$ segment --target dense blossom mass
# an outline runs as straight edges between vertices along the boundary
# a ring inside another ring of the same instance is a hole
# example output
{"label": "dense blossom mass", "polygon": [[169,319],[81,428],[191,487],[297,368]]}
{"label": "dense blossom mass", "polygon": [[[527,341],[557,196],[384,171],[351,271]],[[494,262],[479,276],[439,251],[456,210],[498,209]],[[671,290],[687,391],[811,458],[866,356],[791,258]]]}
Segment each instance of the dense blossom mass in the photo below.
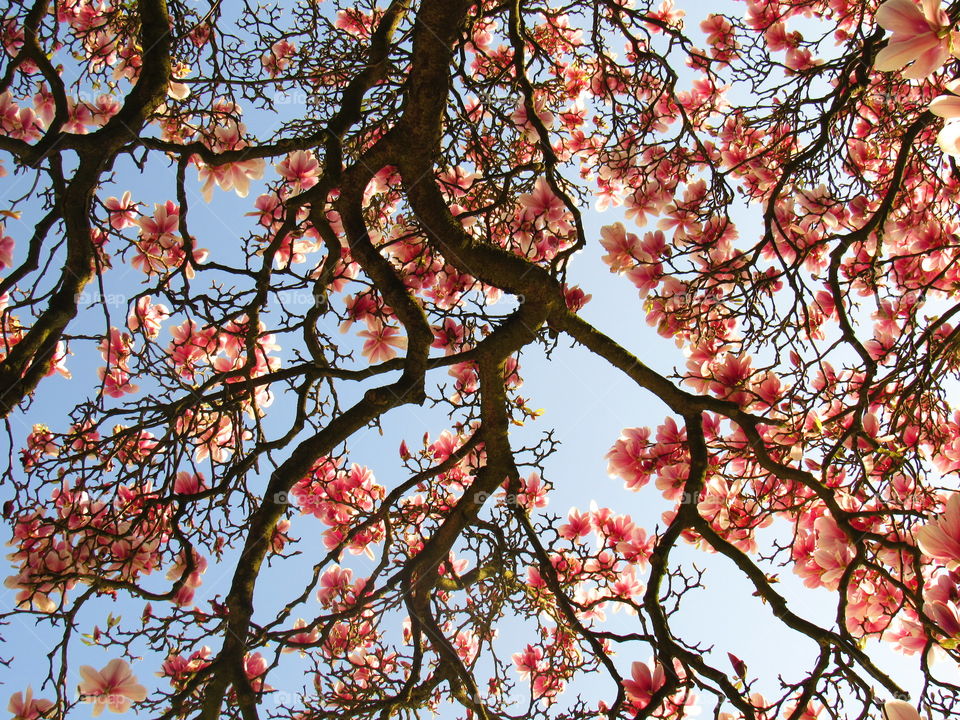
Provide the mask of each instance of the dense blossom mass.
{"label": "dense blossom mass", "polygon": [[[797,720],[951,718],[960,712],[960,406],[951,403],[960,369],[960,3],[937,0],[589,0],[287,0],[273,4],[206,0],[13,0],[1,4],[0,28],[0,414],[5,420],[0,503],[10,545],[0,626],[10,714],[18,720],[133,712],[149,718],[479,718]],[[527,397],[524,363],[556,353],[602,364],[605,383],[667,412],[614,433],[595,473],[622,482],[626,500],[609,508],[590,496],[598,478],[572,478],[550,460],[561,441],[549,428],[551,397]],[[748,647],[705,640],[684,621],[687,606],[717,588],[744,588],[753,637],[794,638],[782,666],[747,664]],[[644,321],[678,367],[666,376],[629,348]],[[591,322],[591,301],[617,282],[637,298],[606,322]],[[366,448],[382,436],[399,448],[373,460]],[[569,512],[549,503],[561,491],[581,494]],[[43,652],[22,653],[24,627]],[[603,280],[587,265],[602,256]]]}

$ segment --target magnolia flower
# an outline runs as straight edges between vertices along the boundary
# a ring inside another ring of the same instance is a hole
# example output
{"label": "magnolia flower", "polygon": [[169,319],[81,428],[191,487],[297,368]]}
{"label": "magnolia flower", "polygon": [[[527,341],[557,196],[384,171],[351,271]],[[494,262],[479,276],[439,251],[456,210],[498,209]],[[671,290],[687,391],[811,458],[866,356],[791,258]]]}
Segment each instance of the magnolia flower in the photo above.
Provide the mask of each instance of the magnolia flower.
{"label": "magnolia flower", "polygon": [[922,720],[916,708],[904,701],[900,700],[889,700],[884,705],[884,714],[885,720]]}
{"label": "magnolia flower", "polygon": [[650,701],[654,693],[666,683],[665,673],[660,663],[655,663],[652,672],[649,665],[635,660],[631,666],[631,678],[623,680],[623,686],[628,697],[640,707],[646,706]]}
{"label": "magnolia flower", "polygon": [[39,698],[34,699],[32,695],[32,689],[29,685],[25,693],[17,692],[12,695],[8,704],[8,712],[13,714],[12,720],[35,720],[46,714],[54,707],[54,703],[48,700]]}
{"label": "magnolia flower", "polygon": [[944,153],[955,156],[960,155],[960,118],[960,80],[955,80],[947,83],[946,88],[952,94],[939,96],[930,103],[929,110],[934,114],[947,120],[937,137],[937,141]]}
{"label": "magnolia flower", "polygon": [[923,610],[925,615],[929,618],[948,636],[952,639],[960,637],[960,617],[957,606],[952,602],[935,601],[925,603]]}
{"label": "magnolia flower", "polygon": [[81,666],[80,673],[83,679],[79,687],[80,694],[88,697],[94,704],[93,713],[95,717],[100,715],[105,707],[115,713],[123,713],[130,709],[132,701],[143,701],[147,694],[146,688],[138,683],[128,664],[121,659],[113,659],[100,672],[90,666]]}
{"label": "magnolia flower", "polygon": [[955,493],[948,499],[944,513],[941,517],[926,524],[915,532],[917,543],[924,554],[945,562],[950,569],[960,566],[960,493]]}
{"label": "magnolia flower", "polygon": [[190,90],[188,86],[183,83],[178,82],[174,80],[171,80],[168,85],[167,94],[170,98],[181,101],[186,99],[190,94]]}
{"label": "magnolia flower", "polygon": [[180,81],[184,79],[190,74],[191,70],[189,66],[183,63],[176,63],[172,69],[172,77],[168,84],[167,95],[171,98],[180,101],[185,100],[190,94],[190,90],[188,86]]}
{"label": "magnolia flower", "polygon": [[950,53],[950,19],[940,6],[940,0],[922,0],[921,6],[912,0],[887,0],[878,8],[875,17],[877,23],[892,34],[886,47],[877,54],[873,67],[880,72],[900,70],[909,64],[914,64],[903,72],[903,76],[910,79],[925,78],[943,65]]}
{"label": "magnolia flower", "polygon": [[120,230],[137,225],[137,210],[136,203],[132,199],[130,191],[126,191],[119,200],[114,196],[109,197],[103,202],[110,215],[110,224],[115,229]]}
{"label": "magnolia flower", "polygon": [[389,325],[385,325],[378,320],[368,321],[368,329],[357,334],[365,340],[362,350],[362,354],[369,359],[371,363],[379,363],[393,358],[397,353],[397,349],[407,349],[407,339],[401,335],[399,328]]}
{"label": "magnolia flower", "polygon": [[192,495],[197,494],[206,489],[204,477],[202,473],[193,474],[186,471],[179,471],[175,477],[174,490],[175,494],[188,495]]}
{"label": "magnolia flower", "polygon": [[4,234],[4,225],[0,222],[0,271],[13,265],[13,253],[15,242],[13,238]]}

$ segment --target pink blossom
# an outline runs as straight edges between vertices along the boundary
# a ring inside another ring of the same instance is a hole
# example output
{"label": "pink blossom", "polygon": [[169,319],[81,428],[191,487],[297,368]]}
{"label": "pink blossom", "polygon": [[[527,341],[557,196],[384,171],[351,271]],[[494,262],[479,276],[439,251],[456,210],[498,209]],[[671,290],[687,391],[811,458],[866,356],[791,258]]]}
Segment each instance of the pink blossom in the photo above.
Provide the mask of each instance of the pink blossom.
{"label": "pink blossom", "polygon": [[[529,118],[525,102],[521,102],[510,117],[514,124],[523,129],[524,136],[530,142],[538,142],[540,138],[539,132]],[[555,119],[553,113],[548,109],[542,106],[545,104],[540,100],[535,103],[535,111],[537,116],[545,128],[549,130],[553,127]]]}
{"label": "pink blossom", "polygon": [[884,633],[884,638],[892,643],[898,650],[906,655],[912,655],[926,650],[928,640],[925,630],[920,623],[908,618],[901,618],[897,628]]}
{"label": "pink blossom", "polygon": [[644,486],[650,479],[653,465],[647,455],[649,444],[650,432],[649,428],[625,428],[620,437],[606,456],[608,463],[607,473],[612,477],[621,477],[625,482],[627,488],[636,490]]}
{"label": "pink blossom", "polygon": [[930,112],[947,120],[937,137],[938,144],[945,154],[956,156],[960,155],[960,80],[955,80],[947,83],[946,88],[951,94],[937,97],[929,105]]}
{"label": "pink blossom", "polygon": [[202,473],[193,474],[186,471],[181,471],[177,473],[174,485],[174,492],[178,494],[187,495],[192,495],[201,492],[206,488],[205,480]]}
{"label": "pink blossom", "polygon": [[373,24],[375,18],[365,13],[359,9],[352,8],[347,10],[341,10],[337,11],[335,26],[357,37],[369,37]]}
{"label": "pink blossom", "polygon": [[512,658],[521,679],[528,680],[539,671],[543,658],[542,650],[538,647],[528,644],[522,652],[513,654]]}
{"label": "pink blossom", "polygon": [[33,572],[29,567],[25,567],[18,575],[8,576],[3,583],[6,588],[18,591],[15,597],[16,607],[30,609],[48,613],[54,612],[58,608],[58,603],[48,596],[54,589],[48,584],[43,584],[38,590],[37,582],[33,577]]}
{"label": "pink blossom", "polygon": [[711,56],[724,63],[735,57],[737,45],[734,35],[732,23],[723,16],[711,13],[705,20],[701,21],[700,26],[701,31],[707,35],[707,42],[711,47]]}
{"label": "pink blossom", "polygon": [[933,601],[925,603],[924,608],[924,614],[929,618],[950,638],[956,638],[960,637],[960,613],[957,606],[954,602]]}
{"label": "pink blossom", "polygon": [[537,228],[547,228],[557,232],[565,232],[570,230],[571,226],[568,220],[568,211],[562,200],[552,190],[545,178],[542,176],[537,179],[533,192],[519,196],[519,201],[523,209],[523,217],[532,222]]}
{"label": "pink blossom", "polygon": [[471,663],[476,657],[479,651],[479,639],[471,630],[461,630],[457,635],[453,644],[456,649],[458,656],[466,663]]}
{"label": "pink blossom", "polygon": [[464,342],[465,336],[465,330],[463,326],[455,320],[451,318],[446,318],[442,326],[433,328],[433,332],[436,339],[430,346],[434,348],[444,348],[446,356],[452,354],[460,350]]}
{"label": "pink blossom", "polygon": [[941,517],[931,521],[917,530],[916,535],[917,544],[926,555],[945,562],[950,569],[960,566],[960,493],[953,493],[948,500],[945,510]]}
{"label": "pink blossom", "polygon": [[945,87],[951,94],[939,96],[932,101],[929,106],[929,110],[934,114],[947,119],[953,119],[960,118],[960,84],[960,80],[954,80],[947,83]]}
{"label": "pink blossom", "polygon": [[910,79],[926,78],[942,66],[950,54],[950,19],[940,6],[940,0],[924,0],[919,4],[913,0],[887,0],[877,10],[875,17],[877,23],[892,34],[886,47],[877,54],[874,65],[875,69],[882,72],[900,70],[912,62],[913,66],[903,72],[903,76]]}
{"label": "pink blossom", "polygon": [[114,229],[119,230],[137,225],[137,216],[136,203],[132,202],[130,192],[126,190],[120,199],[113,196],[109,197],[103,202],[110,215],[110,224]]}
{"label": "pink blossom", "polygon": [[152,239],[156,239],[177,234],[179,224],[179,206],[170,200],[162,205],[156,203],[153,217],[146,216],[137,221],[143,236]]}
{"label": "pink blossom", "polygon": [[643,566],[648,562],[653,550],[656,540],[655,536],[647,536],[646,530],[642,528],[634,528],[632,535],[629,539],[617,545],[616,550],[623,555],[625,560],[632,564]]}
{"label": "pink blossom", "polygon": [[171,655],[161,664],[161,670],[157,675],[170,678],[171,684],[176,686],[178,682],[186,679],[194,673],[210,664],[209,657],[212,650],[207,646],[203,646],[186,658],[180,655]]}
{"label": "pink blossom", "polygon": [[298,150],[292,152],[282,161],[275,166],[280,176],[298,190],[305,190],[316,185],[320,171],[320,166],[313,152],[309,150]]}
{"label": "pink blossom", "polygon": [[207,43],[209,39],[212,30],[212,26],[208,23],[204,22],[195,26],[189,36],[192,43],[197,47],[201,47]]}
{"label": "pink blossom", "polygon": [[437,178],[443,190],[451,197],[461,197],[466,195],[476,178],[476,174],[458,165],[453,167],[449,170],[440,173]]}
{"label": "pink blossom", "polygon": [[271,77],[275,77],[279,72],[287,69],[290,63],[290,58],[294,56],[297,50],[296,44],[290,43],[285,37],[272,44],[270,51],[260,58],[264,68]]}
{"label": "pink blossom", "polygon": [[446,460],[457,448],[460,444],[458,437],[449,431],[445,429],[438,437],[436,441],[430,444],[428,449],[435,459],[440,462]]}
{"label": "pink blossom", "polygon": [[816,531],[817,547],[813,555],[814,560],[824,571],[821,576],[821,582],[828,587],[835,587],[846,568],[855,556],[855,551],[850,545],[848,537],[839,527],[834,519],[828,516],[821,516],[815,520],[814,527]]}
{"label": "pink blossom", "polygon": [[899,700],[892,700],[885,702],[883,711],[885,720],[921,720],[921,717],[916,708],[905,701]]}
{"label": "pink blossom", "polygon": [[192,603],[196,589],[202,585],[202,575],[206,572],[208,565],[207,559],[193,550],[192,554],[193,562],[193,570],[186,576],[187,566],[186,555],[182,551],[177,557],[175,562],[168,571],[166,575],[167,579],[176,583],[182,580],[182,584],[174,595],[171,601],[182,607]]}
{"label": "pink blossom", "polygon": [[[250,180],[262,177],[265,164],[264,159],[256,158],[213,166],[207,165],[194,156],[198,166],[198,177],[203,183],[201,190],[206,202],[212,202],[213,185],[217,185],[224,190],[234,190],[239,197],[246,197],[249,192]],[[245,126],[232,117],[226,117],[219,122],[205,139],[206,143],[213,151],[242,150],[247,144],[244,138]],[[223,112],[239,113],[239,107],[221,103]]]}
{"label": "pink blossom", "polygon": [[34,720],[46,714],[54,707],[54,703],[48,700],[39,698],[33,698],[32,689],[29,685],[25,693],[17,692],[12,695],[8,704],[8,711],[13,714],[12,720]]}
{"label": "pink blossom", "polygon": [[641,707],[645,707],[650,701],[654,693],[666,683],[665,673],[660,663],[655,663],[653,672],[648,665],[638,661],[634,661],[631,667],[631,678],[623,680],[623,686],[629,698]]}
{"label": "pink blossom", "polygon": [[13,100],[11,95],[9,91],[0,94],[0,131],[14,138],[27,142],[35,141],[40,137],[42,128],[42,121],[31,108],[20,108]]}
{"label": "pink blossom", "polygon": [[127,662],[121,659],[113,659],[100,672],[91,666],[85,665],[80,667],[80,673],[83,678],[79,688],[81,694],[91,699],[94,705],[93,716],[99,716],[105,707],[115,713],[125,713],[131,708],[131,701],[144,701],[148,690],[138,683]]}
{"label": "pink blossom", "polygon": [[549,501],[548,494],[548,488],[541,478],[540,473],[535,471],[526,478],[520,478],[521,489],[517,496],[517,502],[528,512],[536,508],[541,508],[546,507]]}
{"label": "pink blossom", "polygon": [[578,312],[587,303],[592,299],[592,294],[585,293],[579,286],[568,287],[565,282],[563,288],[565,303],[568,309],[574,312]]}
{"label": "pink blossom", "polygon": [[13,253],[15,242],[12,237],[5,235],[3,223],[0,223],[0,271],[13,265]]}
{"label": "pink blossom", "polygon": [[178,326],[171,327],[170,330],[173,340],[167,350],[175,366],[184,377],[192,378],[194,369],[197,364],[209,359],[209,355],[217,350],[216,329],[211,327],[203,329],[198,329],[194,321],[189,319]]}
{"label": "pink blossom", "polygon": [[753,373],[751,357],[747,356],[737,356],[728,353],[722,360],[710,364],[710,373],[713,377],[713,381],[709,383],[709,390],[722,398],[742,404],[749,400],[748,394],[743,391]]}
{"label": "pink blossom", "polygon": [[640,248],[639,238],[634,233],[627,233],[623,223],[618,222],[601,228],[601,243],[608,253],[602,259],[610,267],[612,272],[620,272],[634,265]]}
{"label": "pink blossom", "polygon": [[539,589],[546,588],[546,582],[543,578],[538,568],[529,565],[526,572],[526,585],[530,588],[537,588]]}
{"label": "pink blossom", "polygon": [[291,539],[288,533],[291,526],[290,520],[286,518],[282,518],[275,526],[271,540],[271,552],[280,554]]}
{"label": "pink blossom", "polygon": [[[308,631],[296,633],[292,635],[287,639],[287,643],[294,646],[299,645],[310,645],[317,642],[320,636],[319,630],[314,627]],[[307,629],[307,622],[303,619],[298,617],[293,626],[294,629]],[[287,653],[297,650],[297,647],[283,647],[282,652]],[[304,651],[301,647],[300,652],[304,655]]]}
{"label": "pink blossom", "polygon": [[569,539],[574,540],[589,534],[591,527],[590,519],[588,515],[583,515],[578,509],[572,508],[568,515],[568,523],[561,525],[558,531],[560,536]]}
{"label": "pink blossom", "polygon": [[401,335],[399,329],[390,325],[385,325],[379,320],[367,321],[367,329],[357,334],[365,340],[361,353],[373,363],[383,362],[392,358],[397,354],[397,349],[405,349],[407,345],[407,339]]}
{"label": "pink blossom", "polygon": [[[616,597],[628,599],[638,596],[643,592],[644,588],[643,584],[638,581],[632,570],[628,571],[624,570],[618,576],[610,588],[612,592]],[[621,603],[615,603],[613,607],[616,613],[621,606]],[[628,612],[635,612],[627,605]]]}
{"label": "pink blossom", "polygon": [[137,392],[139,386],[130,382],[130,375],[125,371],[116,367],[110,368],[102,367],[98,369],[98,376],[102,382],[103,393],[110,397],[119,398],[125,395]]}
{"label": "pink blossom", "polygon": [[202,165],[198,170],[199,179],[203,182],[201,192],[207,204],[212,202],[213,188],[215,184],[225,191],[234,190],[239,197],[244,198],[249,194],[250,180],[262,178],[265,162],[261,159],[253,159],[216,166]]}
{"label": "pink blossom", "polygon": [[352,570],[335,565],[324,572],[320,580],[320,587],[317,592],[317,597],[320,603],[326,607],[332,607],[334,599],[338,596],[346,594],[350,589],[352,581]]}
{"label": "pink blossom", "polygon": [[139,298],[128,315],[127,326],[132,331],[139,329],[149,338],[154,339],[159,335],[162,321],[169,317],[169,309],[163,304],[152,304],[152,298],[148,295]]}
{"label": "pink blossom", "polygon": [[260,691],[263,687],[263,677],[267,671],[268,666],[267,662],[260,653],[253,653],[244,657],[244,670],[252,688],[256,691]]}

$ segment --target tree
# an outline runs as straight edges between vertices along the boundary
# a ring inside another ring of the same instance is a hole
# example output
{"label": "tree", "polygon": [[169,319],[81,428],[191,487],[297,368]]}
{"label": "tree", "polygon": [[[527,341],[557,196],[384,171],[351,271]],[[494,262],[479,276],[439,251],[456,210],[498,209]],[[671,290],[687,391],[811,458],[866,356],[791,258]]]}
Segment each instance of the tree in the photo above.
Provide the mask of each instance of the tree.
{"label": "tree", "polygon": [[[453,702],[465,717],[683,717],[700,711],[726,719],[876,718],[884,701],[890,718],[955,716],[960,688],[948,675],[960,660],[960,418],[947,397],[958,369],[960,129],[953,37],[960,2],[941,9],[937,0],[754,0],[709,8],[630,0],[393,0],[384,6],[303,0],[264,5],[180,0],[12,2],[3,9],[0,142],[10,176],[0,232],[0,383],[10,459],[3,480],[3,513],[12,531],[9,621],[29,619],[59,637],[43,676],[16,683],[9,710],[19,719],[129,710],[157,718],[410,718]],[[653,526],[610,508],[582,506],[563,518],[546,512],[554,435],[520,448],[510,430],[539,414],[519,392],[522,356],[573,346],[607,364],[612,382],[640,389],[670,410],[658,428],[625,428],[606,459],[642,505],[662,493],[672,508]],[[707,648],[675,622],[680,606],[704,580],[677,558],[687,546],[724,558],[766,607],[765,621],[817,644],[817,657],[797,680],[749,670],[732,648]],[[621,324],[646,321],[687,353],[687,366],[665,376],[580,314],[591,296],[577,285],[576,252],[600,243],[609,269],[640,292]],[[351,452],[360,435],[405,407],[443,409],[448,429],[422,439],[404,435],[393,480],[378,479]],[[833,621],[817,623],[776,582],[791,573],[832,601]],[[875,658],[879,638],[910,656],[921,678],[913,696]],[[265,589],[264,574],[305,560],[307,580]],[[592,201],[626,215],[593,233],[587,211]],[[104,668],[77,660],[80,640],[108,650]],[[223,241],[203,217],[208,202],[240,240]],[[303,692],[281,697],[270,685],[279,676],[302,678]],[[223,596],[202,590],[214,568],[228,579]],[[522,623],[534,639],[511,645],[505,623]],[[627,624],[605,623],[603,609],[627,609]],[[91,607],[109,616],[94,628],[82,621]],[[350,559],[361,553],[373,560],[362,576]],[[156,671],[164,684],[150,691],[140,683]]]}

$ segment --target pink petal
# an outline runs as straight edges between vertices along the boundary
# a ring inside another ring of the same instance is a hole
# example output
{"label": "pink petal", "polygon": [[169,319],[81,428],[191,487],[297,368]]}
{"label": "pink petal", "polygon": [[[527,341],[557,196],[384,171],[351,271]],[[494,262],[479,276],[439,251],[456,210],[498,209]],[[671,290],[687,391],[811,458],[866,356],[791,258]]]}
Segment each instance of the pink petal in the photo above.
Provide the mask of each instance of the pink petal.
{"label": "pink petal", "polygon": [[84,680],[80,685],[80,692],[83,694],[99,694],[105,686],[104,680],[99,671],[91,666],[85,665],[80,667],[79,671]]}
{"label": "pink petal", "polygon": [[931,102],[928,109],[934,114],[940,117],[947,118],[955,118],[960,117],[960,97],[953,95],[944,95],[936,98]]}
{"label": "pink petal", "polygon": [[29,689],[26,699],[24,699],[21,692],[14,693],[11,697],[8,704],[7,710],[15,716],[17,716],[25,714],[24,709],[29,703]]}
{"label": "pink petal", "polygon": [[910,79],[923,79],[939,69],[946,61],[949,55],[949,50],[945,43],[941,42],[935,46],[921,54],[912,66],[903,72],[904,77]]}
{"label": "pink petal", "polygon": [[922,0],[923,14],[930,22],[945,27],[950,24],[949,17],[946,12],[942,9],[942,5],[941,0]]}
{"label": "pink petal", "polygon": [[952,531],[952,535],[956,537],[960,537],[960,492],[951,495],[947,502],[944,517],[944,522]]}
{"label": "pink petal", "polygon": [[[918,529],[916,536],[918,544],[922,551],[929,555],[940,559],[960,561],[960,541],[948,534],[939,523],[934,522]],[[960,127],[953,129],[958,135],[957,139],[960,140]]]}
{"label": "pink petal", "polygon": [[146,688],[138,683],[135,678],[131,676],[118,688],[118,692],[124,695],[128,698],[134,701],[141,701],[145,700],[147,693]]}
{"label": "pink petal", "polygon": [[130,674],[129,667],[126,662],[120,659],[112,659],[101,672],[101,674],[106,684],[113,688],[121,684]]}
{"label": "pink petal", "polygon": [[897,700],[891,700],[884,703],[884,714],[887,720],[921,720],[919,713],[914,707],[905,701]]}
{"label": "pink petal", "polygon": [[118,693],[114,693],[109,696],[107,703],[111,712],[119,714],[121,713],[125,713],[131,708],[131,703],[128,698]]}
{"label": "pink petal", "polygon": [[652,686],[652,679],[650,671],[647,665],[641,662],[632,662],[632,675],[635,682],[648,689]]}
{"label": "pink petal", "polygon": [[960,122],[948,122],[940,132],[937,137],[937,141],[943,152],[949,155],[960,156]]}
{"label": "pink petal", "polygon": [[881,72],[885,72],[898,70],[917,58],[930,49],[940,44],[935,36],[929,35],[918,37],[911,36],[907,38],[889,41],[887,46],[878,53],[874,62],[874,69]]}
{"label": "pink petal", "polygon": [[929,31],[930,27],[919,6],[912,0],[887,0],[876,10],[875,19],[878,25],[891,32],[915,34],[925,31]]}

